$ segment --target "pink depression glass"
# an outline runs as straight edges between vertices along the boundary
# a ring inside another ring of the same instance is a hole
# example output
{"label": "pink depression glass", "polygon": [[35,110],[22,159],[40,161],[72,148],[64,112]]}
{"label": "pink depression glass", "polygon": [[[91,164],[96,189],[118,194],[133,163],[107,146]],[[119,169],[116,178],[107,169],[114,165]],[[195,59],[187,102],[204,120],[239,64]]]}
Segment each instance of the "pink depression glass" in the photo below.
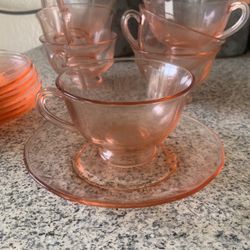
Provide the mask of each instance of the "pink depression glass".
{"label": "pink depression glass", "polygon": [[[185,98],[193,85],[193,77],[189,71],[181,67],[160,61],[134,58],[112,59],[109,64],[110,68],[99,77],[89,72],[89,67],[84,66],[69,69],[58,77],[56,81],[57,89],[44,89],[38,94],[37,105],[39,111],[46,119],[62,127],[79,132],[87,141],[76,154],[73,160],[73,168],[79,176],[91,184],[102,188],[123,190],[143,188],[157,183],[167,178],[175,170],[177,163],[175,155],[170,152],[162,142],[177,125],[180,116],[185,102]],[[51,113],[46,104],[49,98],[61,98],[65,103],[72,122],[65,121]],[[108,64],[99,60],[98,64]],[[163,155],[164,161],[158,156]]]}
{"label": "pink depression glass", "polygon": [[[99,36],[98,40],[90,44],[76,45],[71,45],[49,42],[53,39],[47,39],[50,41],[45,40],[45,36],[41,36],[40,40],[44,48],[50,63],[55,72],[60,73],[64,72],[67,68],[80,65],[86,63],[88,64],[88,61],[112,59],[114,57],[116,41],[117,41],[117,35],[111,32],[103,31],[102,36]],[[51,37],[48,33],[46,37]],[[100,72],[104,69],[99,68]]]}
{"label": "pink depression glass", "polygon": [[[82,0],[63,0],[64,4],[84,4],[93,5],[97,4],[100,5],[104,5],[109,8],[113,8],[114,4],[115,4],[115,0]],[[57,0],[41,0],[42,6],[44,8],[48,7],[57,6]]]}
{"label": "pink depression glass", "polygon": [[196,86],[200,85],[202,82],[206,80],[212,68],[214,60],[216,56],[220,49],[220,46],[212,50],[205,53],[185,54],[173,54],[169,53],[165,54],[161,53],[154,53],[133,48],[134,55],[138,58],[144,58],[164,61],[165,62],[174,64],[182,67],[187,69],[188,70],[192,73],[194,77],[195,85]]}
{"label": "pink depression glass", "polygon": [[[102,5],[74,4],[68,4],[64,6],[66,9],[63,16],[59,8],[55,6],[42,9],[37,13],[37,17],[39,20],[46,40],[55,43],[69,43],[70,45],[89,44],[95,42],[102,34],[103,30],[111,30],[111,26],[113,15],[112,9]],[[52,35],[53,33],[53,41],[51,41]]]}
{"label": "pink depression glass", "polygon": [[[182,53],[180,54],[189,53],[195,53],[209,50],[224,43],[224,40],[219,39],[194,30],[184,26],[178,24],[170,20],[168,20],[151,12],[140,6],[140,12],[133,10],[128,10],[123,14],[121,24],[124,35],[132,47],[138,49],[138,48],[147,51],[151,51],[157,53]],[[128,23],[131,18],[136,20],[139,24],[138,29],[137,39],[134,38],[130,31]]]}
{"label": "pink depression glass", "polygon": [[[224,39],[232,35],[242,28],[247,21],[249,17],[249,8],[247,3],[243,1],[217,0],[170,0],[172,1],[164,0],[143,0],[146,9],[154,13],[158,16],[161,16],[166,19],[171,20],[176,23],[181,25],[186,26],[195,30],[218,38]],[[241,15],[235,24],[225,30],[226,25],[230,16],[232,12],[237,10],[241,10]]]}

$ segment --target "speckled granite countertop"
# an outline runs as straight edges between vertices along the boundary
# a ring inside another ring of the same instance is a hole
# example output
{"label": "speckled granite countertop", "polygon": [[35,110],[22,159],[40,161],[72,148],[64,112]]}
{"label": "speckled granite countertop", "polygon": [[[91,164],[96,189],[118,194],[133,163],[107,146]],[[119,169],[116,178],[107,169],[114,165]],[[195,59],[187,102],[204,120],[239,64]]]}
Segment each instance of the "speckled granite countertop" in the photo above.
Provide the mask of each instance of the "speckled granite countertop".
{"label": "speckled granite countertop", "polygon": [[[250,117],[250,56],[236,58],[217,59],[209,78],[195,95],[192,103],[186,107],[185,113],[197,119],[216,131],[224,142],[226,160],[225,167],[220,175],[204,189],[192,196],[173,203],[140,209],[106,209],[75,204],[58,197],[39,186],[28,174],[23,161],[23,151],[25,142],[36,130],[43,120],[35,110],[21,118],[0,127],[0,248],[2,249],[147,249],[250,249],[250,171],[249,167]],[[40,48],[27,53],[34,61],[41,75],[44,87],[50,85],[55,78],[54,74]]]}

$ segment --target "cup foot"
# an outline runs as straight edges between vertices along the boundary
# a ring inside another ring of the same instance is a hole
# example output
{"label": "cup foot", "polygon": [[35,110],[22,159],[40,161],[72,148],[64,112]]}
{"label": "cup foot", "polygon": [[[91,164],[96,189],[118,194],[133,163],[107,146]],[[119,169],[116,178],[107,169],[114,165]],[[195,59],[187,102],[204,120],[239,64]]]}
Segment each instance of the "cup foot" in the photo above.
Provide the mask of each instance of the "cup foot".
{"label": "cup foot", "polygon": [[98,147],[92,144],[85,144],[76,154],[73,160],[73,168],[80,178],[82,178],[89,183],[96,186],[107,189],[124,190],[134,190],[143,188],[154,185],[169,177],[175,170],[177,166],[177,156],[169,149],[164,145],[157,146],[157,151],[153,160],[142,165],[127,168],[116,166],[104,160],[100,156]]}

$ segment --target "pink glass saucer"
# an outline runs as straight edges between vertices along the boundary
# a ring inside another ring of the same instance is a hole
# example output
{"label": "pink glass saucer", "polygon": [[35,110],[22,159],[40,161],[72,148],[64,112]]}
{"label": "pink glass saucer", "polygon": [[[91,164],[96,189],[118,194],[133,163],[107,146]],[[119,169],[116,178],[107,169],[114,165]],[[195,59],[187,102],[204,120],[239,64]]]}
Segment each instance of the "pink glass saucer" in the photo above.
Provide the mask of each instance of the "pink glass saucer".
{"label": "pink glass saucer", "polygon": [[183,115],[178,126],[172,134],[166,139],[164,143],[170,151],[176,155],[177,162],[177,166],[168,178],[164,178],[161,182],[140,189],[130,190],[105,189],[91,184],[78,176],[73,167],[72,160],[82,147],[86,143],[81,135],[59,128],[48,122],[38,129],[25,145],[24,157],[27,168],[30,174],[37,182],[50,191],[64,198],[72,201],[89,205],[108,207],[142,207],[155,205],[174,201],[191,195],[205,187],[208,183],[218,175],[223,167],[224,163],[224,148],[218,136],[211,130],[196,120]]}

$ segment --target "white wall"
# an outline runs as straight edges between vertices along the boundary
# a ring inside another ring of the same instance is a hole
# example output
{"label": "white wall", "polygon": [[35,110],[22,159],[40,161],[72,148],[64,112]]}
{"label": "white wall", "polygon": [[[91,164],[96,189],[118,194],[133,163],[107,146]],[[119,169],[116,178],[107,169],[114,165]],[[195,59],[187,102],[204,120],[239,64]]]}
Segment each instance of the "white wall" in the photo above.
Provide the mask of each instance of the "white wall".
{"label": "white wall", "polygon": [[[40,45],[39,36],[42,34],[39,23],[35,16],[36,15],[9,15],[0,13],[0,49],[15,50],[20,52],[24,52]],[[40,8],[40,0],[0,0],[0,9],[4,10],[21,11],[36,9]]]}

